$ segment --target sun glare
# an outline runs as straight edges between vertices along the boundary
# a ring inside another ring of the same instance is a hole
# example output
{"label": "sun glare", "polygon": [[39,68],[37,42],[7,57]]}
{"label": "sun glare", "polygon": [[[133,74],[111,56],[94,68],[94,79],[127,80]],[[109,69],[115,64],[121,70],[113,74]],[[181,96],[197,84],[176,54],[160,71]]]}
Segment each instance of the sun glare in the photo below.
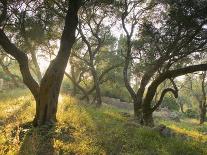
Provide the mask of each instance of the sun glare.
{"label": "sun glare", "polygon": [[39,60],[40,69],[42,74],[44,74],[44,73],[48,67],[50,62],[48,59],[40,57],[38,60]]}

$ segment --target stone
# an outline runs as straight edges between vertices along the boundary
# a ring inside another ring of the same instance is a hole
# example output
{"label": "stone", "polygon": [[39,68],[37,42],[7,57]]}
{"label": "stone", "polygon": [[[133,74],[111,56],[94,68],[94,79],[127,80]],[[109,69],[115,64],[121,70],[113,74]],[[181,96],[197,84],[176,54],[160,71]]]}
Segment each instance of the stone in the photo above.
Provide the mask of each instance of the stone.
{"label": "stone", "polygon": [[179,122],[180,122],[180,117],[178,113],[174,112],[170,113],[170,114],[169,118],[174,121]]}
{"label": "stone", "polygon": [[153,128],[154,130],[160,133],[160,135],[164,136],[165,137],[172,137],[173,134],[172,133],[171,129],[162,124],[158,126]]}
{"label": "stone", "polygon": [[120,112],[120,113],[123,117],[127,117],[127,118],[132,116],[128,113],[126,112]]}

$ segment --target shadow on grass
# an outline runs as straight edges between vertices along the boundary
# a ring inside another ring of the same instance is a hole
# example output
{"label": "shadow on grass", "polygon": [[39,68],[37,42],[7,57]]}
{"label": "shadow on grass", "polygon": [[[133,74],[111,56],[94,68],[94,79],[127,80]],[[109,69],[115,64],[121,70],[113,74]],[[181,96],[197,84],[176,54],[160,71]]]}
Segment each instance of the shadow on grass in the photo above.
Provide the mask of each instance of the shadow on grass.
{"label": "shadow on grass", "polygon": [[[196,144],[189,142],[185,142],[179,139],[174,138],[162,137],[157,133],[147,128],[137,127],[132,125],[126,124],[127,119],[123,119],[123,117],[117,112],[105,110],[103,111],[98,109],[90,108],[83,109],[89,117],[86,117],[86,119],[91,119],[92,123],[94,123],[94,128],[90,128],[90,125],[87,124],[87,120],[81,121],[78,119],[73,123],[68,120],[66,124],[60,124],[55,128],[59,130],[58,131],[53,127],[49,129],[46,127],[36,128],[32,128],[31,123],[22,124],[21,126],[23,134],[20,133],[20,138],[22,143],[20,149],[19,154],[24,155],[44,155],[67,154],[145,154],[152,154],[156,155],[163,154],[179,154],[200,155],[204,154],[203,149],[204,147],[198,143]],[[62,142],[57,151],[54,147],[54,139]],[[76,114],[79,118],[84,117],[82,108],[81,112]],[[80,132],[77,134],[71,134],[81,129],[79,128],[85,128],[84,132]],[[85,141],[87,142],[87,138],[90,138],[90,143],[83,143]],[[88,152],[86,152],[86,148],[90,148]],[[73,124],[74,123],[75,127],[71,127]],[[81,148],[82,145],[85,148]]]}
{"label": "shadow on grass", "polygon": [[99,141],[97,144],[104,150],[106,154],[152,154],[156,155],[163,154],[181,154],[198,155],[202,155],[206,154],[206,148],[204,144],[200,142],[196,142],[195,140],[184,140],[178,137],[164,137],[160,135],[155,131],[153,129],[132,124],[128,123],[127,119],[119,119],[124,116],[113,115],[115,114],[107,111],[101,114],[100,113],[98,118],[96,112],[92,113],[90,110],[89,114],[98,128],[99,132],[94,133],[94,137],[95,135]]}
{"label": "shadow on grass", "polygon": [[29,122],[29,123],[22,124],[21,127],[22,129],[20,133],[20,141],[22,141],[19,152],[20,155],[53,155],[55,154],[55,150],[53,146],[54,142],[54,137],[55,133],[54,131],[55,127],[50,127],[49,130],[47,126],[44,126],[40,128],[34,128],[32,127],[32,123]]}

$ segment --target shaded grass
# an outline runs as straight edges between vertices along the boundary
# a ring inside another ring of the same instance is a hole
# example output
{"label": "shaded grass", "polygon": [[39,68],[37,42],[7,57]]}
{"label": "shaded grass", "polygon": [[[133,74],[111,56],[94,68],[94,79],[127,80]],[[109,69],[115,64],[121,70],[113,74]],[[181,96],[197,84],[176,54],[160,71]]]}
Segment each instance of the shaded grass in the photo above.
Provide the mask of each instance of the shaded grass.
{"label": "shaded grass", "polygon": [[[44,126],[40,128],[33,128],[29,122],[31,121],[34,115],[34,103],[31,98],[33,97],[26,95],[9,99],[9,97],[2,102],[0,100],[0,109],[1,107],[0,117],[4,122],[3,126],[0,127],[0,154],[14,154],[29,155],[42,154],[46,155],[57,154],[113,154],[162,155],[203,155],[207,154],[207,149],[206,145],[195,138],[195,140],[187,141],[177,138],[169,138],[160,136],[158,133],[149,128],[143,127],[138,127],[130,124],[128,118],[122,116],[119,110],[105,106],[98,109],[92,106],[87,106],[76,99],[66,95],[62,95],[60,100],[57,117],[58,117],[58,122],[55,127],[48,129]],[[189,127],[193,129],[193,126],[183,124],[183,128]],[[8,109],[12,109],[8,115]],[[15,117],[11,117],[11,115],[15,115]],[[174,124],[169,122],[169,125]]]}

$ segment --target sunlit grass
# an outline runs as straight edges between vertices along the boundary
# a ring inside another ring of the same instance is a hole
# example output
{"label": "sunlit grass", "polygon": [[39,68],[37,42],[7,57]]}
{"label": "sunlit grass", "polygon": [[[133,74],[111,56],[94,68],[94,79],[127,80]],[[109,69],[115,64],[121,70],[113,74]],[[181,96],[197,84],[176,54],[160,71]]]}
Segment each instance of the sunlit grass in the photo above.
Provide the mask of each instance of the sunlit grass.
{"label": "sunlit grass", "polygon": [[174,131],[178,133],[183,134],[192,138],[199,141],[206,142],[207,142],[207,135],[204,135],[199,132],[195,130],[188,130],[184,128],[179,127],[173,124],[168,126],[170,127],[170,128],[174,130]]}
{"label": "sunlit grass", "polygon": [[[73,97],[63,94],[60,96],[60,100],[57,117],[58,121],[57,125],[48,131],[45,127],[40,128],[24,127],[33,119],[35,107],[33,99],[31,95],[28,95],[28,91],[23,93],[19,93],[19,98],[18,96],[11,98],[8,97],[4,94],[5,99],[0,101],[0,119],[5,123],[0,128],[0,154],[19,154],[23,155],[48,154],[101,154],[105,155],[114,154],[163,155],[184,155],[182,154],[194,155],[207,154],[207,148],[204,143],[204,139],[196,137],[202,137],[202,133],[197,128],[193,130],[193,126],[185,122],[183,124],[179,123],[176,125],[171,122],[164,122],[177,133],[181,133],[192,138],[190,141],[184,141],[179,138],[169,138],[161,136],[156,132],[149,128],[143,127],[137,127],[132,124],[130,125],[128,118],[122,116],[119,110],[106,106],[99,108],[87,105]],[[11,94],[7,93],[9,97]],[[191,123],[196,123],[192,121]]]}
{"label": "sunlit grass", "polygon": [[206,142],[207,142],[207,123],[200,125],[198,120],[194,119],[185,118],[181,119],[181,122],[177,122],[168,120],[169,121],[165,120],[165,121],[163,120],[160,122],[166,125],[170,128],[172,129],[177,133],[188,136],[188,137],[192,138],[197,141]]}
{"label": "sunlit grass", "polygon": [[33,118],[34,114],[34,104],[33,99],[31,95],[28,95],[28,92],[25,90],[19,90],[15,93],[14,89],[9,92],[0,94],[1,98],[0,103],[0,119],[2,124],[0,127],[0,154],[4,155],[6,151],[8,155],[9,154],[15,154],[20,147],[20,140],[18,134],[20,130],[20,124],[22,124],[29,121]]}

